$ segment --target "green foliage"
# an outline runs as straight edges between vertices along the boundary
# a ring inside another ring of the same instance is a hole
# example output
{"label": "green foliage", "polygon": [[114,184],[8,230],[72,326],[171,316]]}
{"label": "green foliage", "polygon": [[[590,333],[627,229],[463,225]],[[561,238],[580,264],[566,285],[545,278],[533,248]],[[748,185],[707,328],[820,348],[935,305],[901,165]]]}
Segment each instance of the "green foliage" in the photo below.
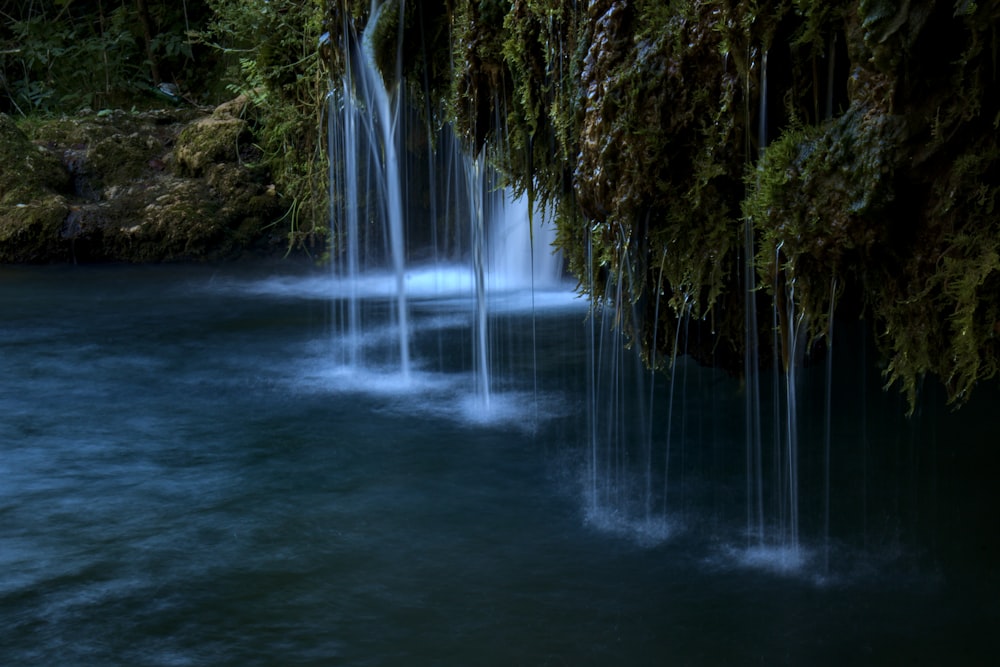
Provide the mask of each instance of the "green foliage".
{"label": "green foliage", "polygon": [[509,72],[504,62],[503,49],[505,15],[511,8],[510,3],[499,0],[459,0],[455,5],[452,17],[452,61],[456,66],[447,106],[447,114],[454,119],[457,132],[477,154],[489,140],[496,147],[503,142],[501,122],[504,112],[504,101],[511,88]]}
{"label": "green foliage", "polygon": [[526,192],[533,203],[546,209],[570,193],[572,185],[568,182],[565,165],[574,161],[578,150],[579,103],[574,84],[579,73],[578,46],[582,25],[580,17],[572,12],[571,3],[564,0],[517,3],[504,22],[506,36],[502,46],[503,59],[510,73],[512,92],[506,100],[502,150],[498,152],[498,161],[518,194]]}
{"label": "green foliage", "polygon": [[1000,369],[1000,185],[993,176],[1000,167],[1000,148],[994,134],[969,145],[954,161],[947,174],[941,176],[930,186],[925,205],[931,224],[920,228],[915,244],[917,252],[900,259],[897,269],[882,276],[875,288],[875,313],[884,326],[880,339],[889,357],[886,378],[905,392],[913,405],[921,377],[932,372],[944,382],[951,401],[964,402],[978,382],[996,377]]}
{"label": "green foliage", "polygon": [[227,86],[234,93],[246,95],[253,103],[251,121],[264,166],[269,169],[283,199],[289,203],[283,222],[288,225],[289,248],[309,249],[326,234],[326,164],[319,135],[320,119],[327,90],[327,80],[322,70],[317,47],[325,9],[322,0],[304,3],[293,0],[210,0],[214,18],[207,37],[230,61]]}
{"label": "green foliage", "polygon": [[143,73],[141,65],[144,59],[140,54],[132,28],[136,18],[120,6],[96,26],[92,22],[53,21],[41,13],[10,24],[12,42],[18,45],[17,49],[4,50],[0,63],[13,105],[24,114],[30,111],[48,111],[85,106],[107,106],[130,91]]}
{"label": "green foliage", "polygon": [[0,86],[7,94],[9,107],[0,109],[23,114],[39,111],[71,111],[84,107],[147,105],[155,101],[149,93],[152,82],[151,56],[166,81],[180,81],[189,92],[201,87],[213,63],[192,39],[191,32],[203,26],[207,10],[203,0],[189,0],[184,3],[148,0],[152,32],[148,52],[136,2],[109,3],[80,1],[38,0],[10,7],[0,28]]}
{"label": "green foliage", "polygon": [[761,282],[772,290],[780,273],[785,273],[785,280],[795,280],[798,307],[808,315],[814,337],[826,331],[830,277],[863,276],[877,246],[887,240],[886,212],[895,199],[894,179],[900,157],[902,130],[897,120],[853,106],[844,116],[819,126],[792,125],[768,148],[763,157],[747,175],[747,196],[743,203],[743,214],[751,221],[760,240],[757,261]]}

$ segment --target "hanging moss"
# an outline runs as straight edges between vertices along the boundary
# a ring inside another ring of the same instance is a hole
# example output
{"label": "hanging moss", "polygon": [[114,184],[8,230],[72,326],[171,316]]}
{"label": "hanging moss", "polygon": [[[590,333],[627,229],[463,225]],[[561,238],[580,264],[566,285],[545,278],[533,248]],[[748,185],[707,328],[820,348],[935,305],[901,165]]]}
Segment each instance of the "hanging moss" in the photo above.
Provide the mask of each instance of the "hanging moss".
{"label": "hanging moss", "polygon": [[[824,336],[832,310],[869,319],[879,339],[888,379],[913,400],[925,374],[939,376],[954,401],[963,401],[978,381],[995,376],[999,357],[997,189],[999,183],[996,138],[1000,125],[997,61],[1000,8],[994,3],[862,0],[831,4],[811,0],[672,2],[653,0],[512,0],[453,0],[431,20],[408,5],[402,21],[380,28],[387,45],[404,35],[403,74],[409,86],[446,102],[447,114],[472,151],[486,151],[516,191],[556,212],[557,242],[584,290],[637,316],[620,321],[630,340],[652,364],[669,356],[679,325],[704,327],[700,358],[741,368],[744,296],[740,264],[754,257],[761,295],[793,300],[814,340]],[[756,247],[742,249],[744,223],[751,224]],[[449,40],[450,70],[442,67],[443,35]],[[426,108],[439,109],[441,100],[427,100]]]}
{"label": "hanging moss", "polygon": [[813,338],[826,333],[831,278],[861,277],[889,236],[888,213],[896,196],[894,178],[900,160],[903,131],[898,119],[853,107],[848,113],[821,126],[793,126],[769,146],[762,160],[747,175],[748,196],[743,203],[744,213],[757,230],[760,244],[756,261],[761,284],[773,293],[780,273],[794,282],[798,306],[807,314]]}
{"label": "hanging moss", "polygon": [[1000,363],[1000,265],[997,252],[1000,247],[1000,148],[994,135],[972,143],[928,189],[928,194],[921,200],[927,221],[913,232],[914,253],[899,260],[895,270],[879,274],[880,282],[874,286],[874,309],[882,328],[880,339],[890,357],[886,375],[890,383],[898,384],[913,402],[920,379],[927,373],[934,373],[945,383],[951,401],[965,401],[978,381],[995,377]]}
{"label": "hanging moss", "polygon": [[448,115],[454,119],[457,131],[474,152],[480,152],[488,141],[497,146],[502,140],[500,132],[504,101],[511,88],[509,72],[504,62],[503,49],[504,18],[511,8],[510,3],[497,0],[459,0],[455,5],[452,16],[452,61],[455,68],[448,108]]}

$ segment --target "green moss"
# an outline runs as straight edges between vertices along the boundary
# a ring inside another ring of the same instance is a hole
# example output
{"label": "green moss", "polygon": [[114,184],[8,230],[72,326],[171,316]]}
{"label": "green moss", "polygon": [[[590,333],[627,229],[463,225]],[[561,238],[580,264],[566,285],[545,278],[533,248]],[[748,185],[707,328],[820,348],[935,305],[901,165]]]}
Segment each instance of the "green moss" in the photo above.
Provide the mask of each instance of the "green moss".
{"label": "green moss", "polygon": [[56,156],[45,147],[33,144],[10,117],[0,113],[0,159],[4,167],[0,170],[0,204],[7,206],[30,202],[47,192],[64,190],[68,184],[68,175]]}
{"label": "green moss", "polygon": [[881,339],[889,358],[886,374],[889,383],[898,385],[914,403],[921,378],[932,372],[944,381],[950,400],[960,403],[967,399],[978,382],[995,377],[1000,369],[1000,216],[1000,184],[993,175],[1000,169],[1000,149],[994,136],[973,143],[954,162],[946,175],[935,180],[924,200],[929,223],[918,228],[914,244],[918,251],[899,260],[896,270],[882,274],[875,288],[875,312],[882,326]]}
{"label": "green moss", "polygon": [[242,142],[250,142],[248,123],[240,118],[225,118],[207,117],[188,125],[179,135],[175,149],[175,168],[180,175],[191,176],[201,176],[212,164],[238,161]]}
{"label": "green moss", "polygon": [[900,163],[903,133],[899,120],[854,106],[846,115],[820,126],[792,126],[768,148],[762,160],[747,175],[748,196],[743,203],[744,215],[753,223],[760,244],[756,261],[761,283],[773,292],[780,272],[786,281],[794,281],[798,306],[806,314],[814,337],[826,331],[831,279],[863,276],[879,247],[889,236],[887,212],[895,200],[895,174]]}
{"label": "green moss", "polygon": [[0,214],[0,263],[44,263],[68,259],[68,244],[62,243],[62,234],[66,220],[70,210],[64,197],[54,194],[44,194],[25,204],[3,205]]}
{"label": "green moss", "polygon": [[[434,25],[428,54],[404,58],[403,74],[412,89],[427,83],[432,97],[446,97],[448,114],[471,150],[485,151],[515,189],[556,213],[557,241],[583,290],[636,316],[619,322],[650,362],[668,357],[681,321],[707,322],[710,352],[701,358],[736,360],[742,352],[743,262],[754,259],[761,292],[804,316],[812,341],[825,335],[831,311],[870,320],[878,338],[888,381],[914,400],[925,375],[938,376],[955,402],[965,400],[977,382],[996,376],[1000,355],[1000,298],[997,135],[1000,113],[996,3],[891,2],[868,0],[829,4],[812,0],[704,2],[525,0],[459,0],[445,3],[448,26],[420,19],[410,3],[402,21],[379,26],[385,54],[403,32],[404,46],[418,43],[414,31]],[[442,74],[440,53],[443,33],[449,34],[453,75]],[[751,223],[756,247],[742,250],[744,221]],[[762,105],[765,53],[771,94]],[[435,69],[420,76],[418,61]]]}
{"label": "green moss", "polygon": [[66,200],[59,192],[68,186],[68,175],[56,157],[46,148],[34,145],[7,115],[0,114],[0,163],[4,164],[0,172],[0,262],[45,262],[62,257],[61,232],[69,211]]}

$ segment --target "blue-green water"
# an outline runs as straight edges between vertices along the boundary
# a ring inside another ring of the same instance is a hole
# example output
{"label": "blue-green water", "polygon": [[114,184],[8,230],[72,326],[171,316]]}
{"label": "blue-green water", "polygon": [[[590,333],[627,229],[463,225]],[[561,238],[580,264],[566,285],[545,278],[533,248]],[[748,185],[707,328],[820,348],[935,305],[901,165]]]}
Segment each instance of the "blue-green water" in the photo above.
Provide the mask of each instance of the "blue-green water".
{"label": "blue-green water", "polygon": [[[996,399],[985,398],[956,414],[938,408],[910,422],[885,414],[900,406],[874,386],[865,419],[873,448],[885,446],[885,431],[936,432],[932,448],[899,435],[890,455],[872,454],[865,466],[834,454],[833,545],[828,565],[817,555],[789,572],[744,549],[742,406],[738,381],[695,369],[684,389],[691,404],[684,444],[674,443],[678,492],[689,489],[654,534],[588,510],[587,328],[584,309],[567,298],[538,296],[534,321],[522,305],[497,317],[492,331],[496,369],[488,412],[475,394],[468,303],[462,299],[412,298],[415,371],[407,386],[391,372],[338,369],[337,306],[324,291],[325,275],[284,267],[0,267],[0,665],[697,665],[994,664],[1000,603],[997,569],[996,458],[983,453],[999,439],[989,417]],[[833,429],[856,441],[856,409]],[[369,330],[370,357],[379,360],[382,337]],[[806,549],[815,554],[815,522],[807,531]]]}

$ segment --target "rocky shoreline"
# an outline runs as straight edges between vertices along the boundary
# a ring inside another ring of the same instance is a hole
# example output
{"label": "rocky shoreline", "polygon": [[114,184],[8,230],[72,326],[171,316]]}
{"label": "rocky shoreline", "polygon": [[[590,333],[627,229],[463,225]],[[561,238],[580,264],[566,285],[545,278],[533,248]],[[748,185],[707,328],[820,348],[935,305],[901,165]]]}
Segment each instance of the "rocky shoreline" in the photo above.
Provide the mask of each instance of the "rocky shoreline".
{"label": "rocky shoreline", "polygon": [[277,223],[288,208],[273,184],[253,140],[251,118],[253,111],[243,96],[212,109],[169,109],[142,111],[84,110],[73,116],[26,120],[18,125],[11,116],[0,115],[0,263],[133,262],[207,261],[282,254],[288,250],[287,231]]}

